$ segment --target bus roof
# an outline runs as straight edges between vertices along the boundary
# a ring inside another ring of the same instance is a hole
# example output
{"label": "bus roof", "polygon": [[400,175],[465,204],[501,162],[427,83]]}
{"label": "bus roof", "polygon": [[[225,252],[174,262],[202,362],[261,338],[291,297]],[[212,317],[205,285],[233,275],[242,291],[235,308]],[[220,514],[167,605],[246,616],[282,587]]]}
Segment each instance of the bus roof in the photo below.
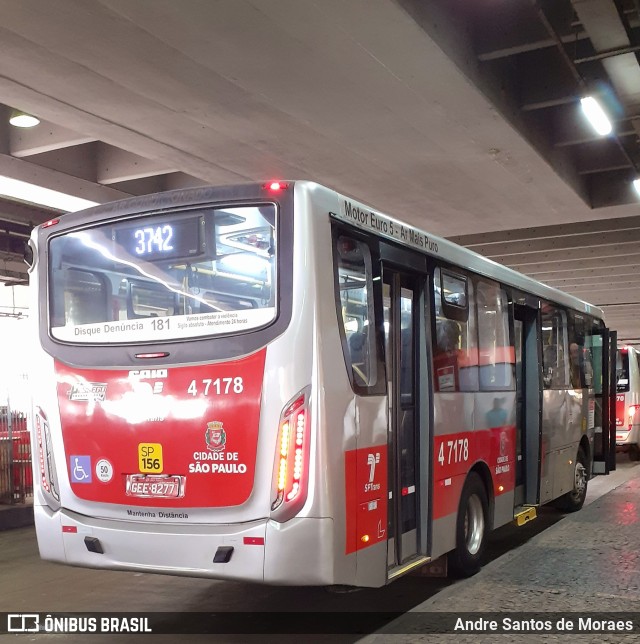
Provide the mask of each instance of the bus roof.
{"label": "bus roof", "polygon": [[[551,301],[604,320],[604,312],[600,308],[562,291],[554,288],[496,262],[473,251],[380,212],[363,203],[333,191],[340,201],[336,212],[329,213],[335,218],[369,232],[392,240],[413,249],[441,259],[454,265],[464,268]],[[321,187],[310,182],[298,182],[307,184],[310,189],[314,186]]]}

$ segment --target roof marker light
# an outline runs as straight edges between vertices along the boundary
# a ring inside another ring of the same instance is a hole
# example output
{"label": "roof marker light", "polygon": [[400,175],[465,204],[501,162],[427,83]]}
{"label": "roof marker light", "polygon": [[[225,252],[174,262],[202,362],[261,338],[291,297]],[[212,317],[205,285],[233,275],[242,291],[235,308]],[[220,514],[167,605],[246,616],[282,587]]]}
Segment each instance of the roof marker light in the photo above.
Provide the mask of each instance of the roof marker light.
{"label": "roof marker light", "polygon": [[264,188],[268,189],[275,192],[283,190],[285,190],[288,188],[288,184],[283,182],[275,181],[273,181],[266,184],[265,184]]}
{"label": "roof marker light", "polygon": [[47,228],[58,224],[60,220],[61,219],[55,218],[57,219],[52,219],[47,221],[42,224],[42,228]]}

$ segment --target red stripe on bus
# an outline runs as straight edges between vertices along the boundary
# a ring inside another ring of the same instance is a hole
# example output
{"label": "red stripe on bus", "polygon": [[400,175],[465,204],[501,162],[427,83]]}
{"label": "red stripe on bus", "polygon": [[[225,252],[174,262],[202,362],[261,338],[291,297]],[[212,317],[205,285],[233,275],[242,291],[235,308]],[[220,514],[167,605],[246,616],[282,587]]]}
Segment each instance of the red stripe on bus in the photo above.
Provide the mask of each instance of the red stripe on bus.
{"label": "red stripe on bus", "polygon": [[624,414],[625,416],[625,394],[616,394],[616,427],[622,427],[625,423]]}
{"label": "red stripe on bus", "polygon": [[488,429],[455,433],[434,437],[434,463],[433,518],[437,519],[457,512],[462,487],[469,471],[477,462],[484,462],[490,471],[493,487],[493,497],[513,491],[515,484],[515,426],[505,426]]}
{"label": "red stripe on bus", "polygon": [[490,365],[497,364],[515,364],[515,350],[513,346],[506,346],[504,347],[496,347],[488,349],[481,349],[473,348],[460,350],[456,350],[458,366],[461,368],[465,367]]}
{"label": "red stripe on bus", "polygon": [[346,520],[346,536],[345,553],[348,554],[383,541],[387,540],[387,513],[388,497],[387,474],[387,448],[385,444],[345,452]]}

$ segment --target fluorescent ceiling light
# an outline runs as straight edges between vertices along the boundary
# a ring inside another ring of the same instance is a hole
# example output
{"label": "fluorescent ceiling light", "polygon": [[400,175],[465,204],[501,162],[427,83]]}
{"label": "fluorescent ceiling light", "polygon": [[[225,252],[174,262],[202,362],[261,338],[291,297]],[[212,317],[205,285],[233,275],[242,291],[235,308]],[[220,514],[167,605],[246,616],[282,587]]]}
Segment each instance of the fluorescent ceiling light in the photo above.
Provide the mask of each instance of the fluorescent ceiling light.
{"label": "fluorescent ceiling light", "polygon": [[10,124],[17,127],[21,127],[26,128],[33,127],[39,124],[40,120],[36,117],[14,109],[9,120]]}
{"label": "fluorescent ceiling light", "polygon": [[639,196],[640,194],[640,177],[639,179],[635,179],[633,182],[633,186],[638,194]]}
{"label": "fluorescent ceiling light", "polygon": [[581,99],[581,106],[584,113],[591,125],[598,134],[602,136],[609,135],[612,131],[612,125],[609,119],[597,100],[590,96],[588,96]]}
{"label": "fluorescent ceiling light", "polygon": [[0,196],[4,196],[35,204],[49,207],[67,212],[71,212],[98,205],[98,202],[87,200],[64,193],[0,175]]}

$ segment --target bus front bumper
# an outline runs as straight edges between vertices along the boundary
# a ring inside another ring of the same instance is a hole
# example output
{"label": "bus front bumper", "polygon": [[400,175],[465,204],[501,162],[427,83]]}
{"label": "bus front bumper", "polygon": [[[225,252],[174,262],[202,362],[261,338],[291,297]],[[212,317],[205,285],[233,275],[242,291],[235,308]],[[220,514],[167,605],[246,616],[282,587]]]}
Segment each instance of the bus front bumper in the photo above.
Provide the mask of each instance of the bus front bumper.
{"label": "bus front bumper", "polygon": [[631,445],[638,444],[640,437],[640,425],[632,425],[631,429],[616,428],[616,446],[620,451],[624,451]]}

